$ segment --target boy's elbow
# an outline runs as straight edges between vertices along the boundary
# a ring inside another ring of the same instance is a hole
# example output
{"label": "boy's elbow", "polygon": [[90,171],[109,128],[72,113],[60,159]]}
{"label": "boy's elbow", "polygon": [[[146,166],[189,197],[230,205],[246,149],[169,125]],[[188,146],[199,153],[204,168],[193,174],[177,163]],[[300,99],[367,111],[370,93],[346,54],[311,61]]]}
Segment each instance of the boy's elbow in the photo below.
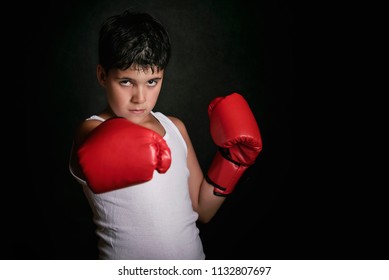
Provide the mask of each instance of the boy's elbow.
{"label": "boy's elbow", "polygon": [[209,223],[212,219],[212,217],[210,216],[199,216],[198,218],[198,222],[201,222],[199,223],[205,224]]}

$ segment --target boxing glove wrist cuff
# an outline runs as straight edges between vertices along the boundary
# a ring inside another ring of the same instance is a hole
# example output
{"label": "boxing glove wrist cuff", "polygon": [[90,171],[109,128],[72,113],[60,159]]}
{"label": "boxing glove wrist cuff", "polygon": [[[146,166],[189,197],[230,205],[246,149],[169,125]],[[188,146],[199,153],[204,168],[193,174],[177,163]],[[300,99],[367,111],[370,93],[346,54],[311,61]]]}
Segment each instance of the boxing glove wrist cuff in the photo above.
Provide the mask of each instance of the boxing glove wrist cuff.
{"label": "boxing glove wrist cuff", "polygon": [[216,154],[211,164],[206,176],[206,179],[208,183],[214,186],[214,195],[221,196],[226,196],[230,194],[234,189],[236,185],[248,166],[239,164],[230,159],[227,154],[220,149]]}

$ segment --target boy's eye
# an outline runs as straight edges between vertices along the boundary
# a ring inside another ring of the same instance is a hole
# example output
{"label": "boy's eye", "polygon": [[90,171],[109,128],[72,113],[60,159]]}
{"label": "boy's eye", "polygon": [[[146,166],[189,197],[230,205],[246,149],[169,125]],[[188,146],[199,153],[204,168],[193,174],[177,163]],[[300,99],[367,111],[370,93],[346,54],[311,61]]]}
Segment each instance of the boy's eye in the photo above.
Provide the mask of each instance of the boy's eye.
{"label": "boy's eye", "polygon": [[155,80],[150,80],[147,82],[148,86],[155,86],[157,83],[157,81]]}
{"label": "boy's eye", "polygon": [[123,80],[119,82],[121,83],[120,84],[124,86],[129,86],[133,84],[128,80]]}

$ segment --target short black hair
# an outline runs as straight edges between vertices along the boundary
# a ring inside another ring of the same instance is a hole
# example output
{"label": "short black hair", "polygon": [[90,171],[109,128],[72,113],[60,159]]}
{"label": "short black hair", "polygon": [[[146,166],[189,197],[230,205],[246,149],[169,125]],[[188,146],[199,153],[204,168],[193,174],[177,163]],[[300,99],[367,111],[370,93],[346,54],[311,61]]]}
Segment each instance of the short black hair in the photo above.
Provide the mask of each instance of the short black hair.
{"label": "short black hair", "polygon": [[111,69],[116,69],[125,70],[132,66],[141,69],[157,68],[157,72],[167,67],[171,53],[171,45],[169,35],[166,29],[159,21],[149,14],[144,12],[135,12],[126,10],[120,14],[108,17],[102,25],[99,34],[99,43],[98,48],[99,62],[107,73]]}

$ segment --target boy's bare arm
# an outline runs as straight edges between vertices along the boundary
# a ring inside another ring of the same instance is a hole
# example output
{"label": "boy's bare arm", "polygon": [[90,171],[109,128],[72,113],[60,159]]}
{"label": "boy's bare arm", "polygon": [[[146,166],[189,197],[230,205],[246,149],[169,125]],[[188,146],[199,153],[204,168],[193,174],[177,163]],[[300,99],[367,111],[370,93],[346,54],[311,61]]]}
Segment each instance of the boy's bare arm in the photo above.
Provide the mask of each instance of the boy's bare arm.
{"label": "boy's bare arm", "polygon": [[200,166],[193,146],[185,126],[183,122],[176,118],[170,117],[173,122],[177,126],[183,137],[186,142],[188,150],[188,156],[187,161],[190,174],[189,177],[189,190],[193,208],[199,215],[198,221],[205,223],[209,222],[212,218],[217,212],[224,201],[226,197],[215,196],[213,192],[214,187],[208,183],[205,179],[204,175]]}
{"label": "boy's bare arm", "polygon": [[254,116],[247,102],[241,94],[233,93],[223,97],[218,97],[212,100],[208,108],[208,113],[210,120],[210,132],[213,140],[218,148],[218,150],[207,172],[205,180],[189,136],[183,123],[178,120],[174,121],[181,132],[188,146],[188,167],[190,171],[189,183],[190,193],[194,210],[198,212],[199,216],[199,221],[206,222],[210,221],[216,213],[224,201],[224,198],[232,193],[239,180],[243,174],[255,161],[262,148],[262,143],[261,134]]}

